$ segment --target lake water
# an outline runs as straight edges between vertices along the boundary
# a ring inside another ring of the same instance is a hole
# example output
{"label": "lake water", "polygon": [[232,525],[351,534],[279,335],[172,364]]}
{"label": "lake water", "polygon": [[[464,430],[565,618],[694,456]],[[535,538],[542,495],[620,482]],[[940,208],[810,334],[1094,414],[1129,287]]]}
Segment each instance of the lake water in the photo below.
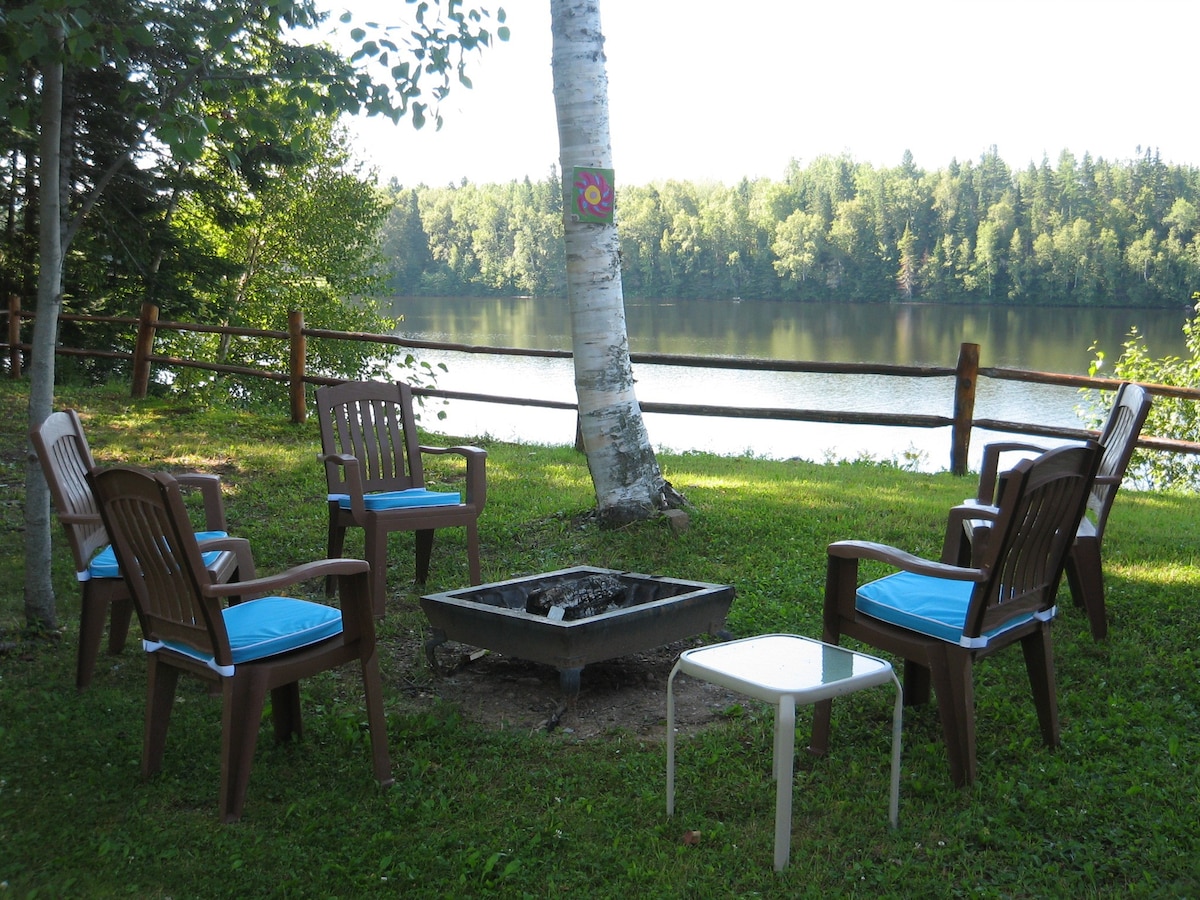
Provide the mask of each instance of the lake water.
{"label": "lake water", "polygon": [[[1154,357],[1185,353],[1182,329],[1188,310],[1051,309],[903,304],[803,304],[719,301],[627,301],[626,308],[631,352],[826,361],[955,366],[961,342],[979,343],[982,366],[1006,366],[1071,374],[1087,374],[1093,344],[1115,360],[1132,326],[1138,328]],[[704,370],[635,364],[639,401],[763,407],[889,411],[952,415],[952,379],[907,379],[894,377]],[[949,468],[949,428],[923,429],[645,414],[646,427],[656,449],[823,461],[867,456],[936,471]],[[564,350],[571,348],[569,309],[565,298],[397,298],[392,301],[392,313],[403,318],[394,333],[414,339],[479,345]],[[441,389],[575,402],[572,360],[513,358],[455,352],[418,351],[419,359],[448,366],[436,385]],[[438,433],[544,444],[567,444],[574,440],[574,412],[454,400],[445,408],[448,417],[437,423],[428,415],[424,424]],[[1080,393],[1070,388],[981,380],[977,388],[976,417],[1082,428]],[[972,437],[971,467],[977,467],[982,444],[998,435],[977,430]]]}

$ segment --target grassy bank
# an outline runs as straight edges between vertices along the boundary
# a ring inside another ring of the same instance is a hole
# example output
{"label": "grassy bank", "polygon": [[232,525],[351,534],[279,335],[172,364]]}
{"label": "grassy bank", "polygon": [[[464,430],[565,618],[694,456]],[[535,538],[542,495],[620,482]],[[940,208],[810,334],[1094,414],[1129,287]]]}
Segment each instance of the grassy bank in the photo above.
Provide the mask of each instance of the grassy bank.
{"label": "grassy bank", "polygon": [[[1019,650],[985,661],[976,669],[980,782],[966,791],[951,787],[935,709],[906,710],[899,830],[886,828],[890,701],[887,691],[865,691],[835,703],[832,754],[797,767],[791,868],[779,876],[771,871],[774,793],[769,772],[771,714],[750,702],[681,744],[676,817],[664,811],[665,752],[658,737],[617,732],[599,740],[476,727],[414,685],[431,683],[421,659],[381,653],[396,786],[381,793],[372,782],[353,672],[311,680],[304,689],[307,736],[300,746],[275,747],[263,728],[244,819],[231,827],[217,824],[219,706],[192,684],[180,688],[163,773],[145,785],[138,778],[146,666],[132,639],[120,658],[103,657],[93,688],[79,695],[71,687],[79,601],[68,552],[55,523],[55,577],[63,635],[52,643],[22,641],[21,538],[25,394],[20,386],[0,384],[0,624],[7,647],[0,657],[0,876],[9,896],[265,897],[460,896],[685,897],[764,896],[1195,896],[1200,894],[1200,714],[1200,498],[1125,492],[1117,500],[1104,548],[1111,638],[1097,645],[1064,586],[1055,634],[1063,746],[1054,752],[1041,746]],[[488,507],[480,523],[485,581],[583,563],[736,585],[729,626],[737,636],[775,630],[819,635],[825,545],[843,537],[871,538],[932,557],[940,548],[946,508],[971,493],[972,481],[868,465],[823,465],[686,455],[659,457],[668,479],[692,501],[691,528],[677,535],[660,522],[602,532],[583,517],[594,502],[584,459],[569,449],[488,443]],[[98,459],[220,472],[232,531],[249,539],[265,572],[323,555],[325,516],[316,424],[159,401],[130,403],[122,389],[62,390],[57,403],[80,409]],[[379,628],[384,644],[424,630],[412,577],[411,536],[393,537],[390,612]],[[428,591],[466,584],[461,535],[439,532]],[[799,743],[807,736],[809,710],[801,709]],[[688,829],[702,833],[696,845],[680,840]]]}

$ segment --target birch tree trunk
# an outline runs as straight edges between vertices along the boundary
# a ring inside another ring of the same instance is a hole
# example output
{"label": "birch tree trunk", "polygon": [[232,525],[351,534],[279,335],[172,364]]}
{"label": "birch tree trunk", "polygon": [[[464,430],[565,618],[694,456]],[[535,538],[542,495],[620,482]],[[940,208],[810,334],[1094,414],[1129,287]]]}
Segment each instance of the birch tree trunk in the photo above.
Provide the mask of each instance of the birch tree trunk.
{"label": "birch tree trunk", "polygon": [[615,224],[580,220],[574,198],[573,170],[577,167],[612,169],[605,61],[598,0],[551,0],[552,64],[563,185],[568,301],[571,309],[572,343],[581,432],[602,522],[615,525],[648,518],[683,501],[663,477],[650,443],[634,389],[623,300],[618,234]]}
{"label": "birch tree trunk", "polygon": [[[63,67],[61,61],[45,66],[43,73],[39,160],[39,267],[36,316],[31,343],[29,421],[31,429],[41,424],[52,411],[55,374],[55,349],[62,298],[63,246],[61,175],[62,152]],[[27,442],[24,557],[25,573],[24,607],[27,627],[47,630],[57,629],[57,621],[51,573],[51,529],[49,488],[31,445]],[[63,31],[60,25],[51,35],[56,47],[62,43]]]}

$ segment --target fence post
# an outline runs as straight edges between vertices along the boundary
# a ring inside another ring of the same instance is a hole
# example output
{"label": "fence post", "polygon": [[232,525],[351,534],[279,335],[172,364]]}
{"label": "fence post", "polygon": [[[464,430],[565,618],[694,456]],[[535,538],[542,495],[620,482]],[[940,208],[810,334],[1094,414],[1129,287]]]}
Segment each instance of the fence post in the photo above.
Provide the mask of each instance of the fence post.
{"label": "fence post", "polygon": [[159,311],[157,305],[144,301],[140,310],[137,335],[134,354],[132,390],[132,398],[141,400],[147,396],[150,377],[150,358],[152,354],[156,327]]}
{"label": "fence post", "polygon": [[19,295],[11,294],[8,298],[8,326],[7,331],[10,359],[10,378],[15,380],[21,378],[22,372],[22,353],[20,347],[21,304]]}
{"label": "fence post", "polygon": [[962,343],[956,369],[952,434],[951,461],[951,473],[961,476],[967,474],[967,461],[971,434],[979,364],[980,345],[972,343]]}
{"label": "fence post", "polygon": [[306,338],[303,332],[304,326],[303,312],[299,310],[291,310],[288,314],[289,352],[289,390],[291,414],[291,421],[297,425],[306,422],[305,374],[306,364]]}

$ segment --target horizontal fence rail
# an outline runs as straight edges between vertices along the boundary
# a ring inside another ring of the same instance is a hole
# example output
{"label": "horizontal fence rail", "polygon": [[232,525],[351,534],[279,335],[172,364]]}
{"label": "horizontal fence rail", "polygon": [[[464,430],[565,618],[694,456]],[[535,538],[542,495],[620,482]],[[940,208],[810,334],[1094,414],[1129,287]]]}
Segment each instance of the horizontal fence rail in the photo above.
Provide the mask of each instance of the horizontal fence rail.
{"label": "horizontal fence rail", "polygon": [[[337,383],[341,379],[306,371],[308,339],[358,342],[416,350],[492,355],[568,359],[574,355],[568,350],[529,349],[414,340],[390,335],[305,328],[300,312],[290,313],[288,331],[157,320],[158,308],[146,303],[138,317],[91,316],[63,313],[60,321],[115,324],[129,327],[134,335],[134,351],[98,350],[57,346],[56,354],[128,361],[132,368],[132,396],[144,397],[148,391],[152,366],[195,369],[275,381],[289,385],[291,421],[305,422],[308,408],[306,387]],[[951,428],[951,472],[964,474],[972,429],[1072,440],[1096,436],[1095,431],[974,417],[975,390],[979,378],[1035,383],[1083,389],[1113,390],[1114,379],[979,365],[979,344],[963,343],[955,366],[848,363],[752,358],[633,353],[630,360],[636,364],[725,370],[952,379],[953,416],[906,413],[641,402],[642,411],[649,413],[892,427]],[[154,354],[155,333],[162,330],[203,333],[287,342],[289,365],[286,372]],[[577,411],[577,403],[414,386],[413,394],[432,398]],[[19,379],[30,344],[21,340],[21,325],[36,315],[22,310],[18,297],[10,297],[5,317],[7,341],[0,345],[7,352],[9,377]],[[1200,455],[1200,443],[1144,434],[1137,444],[1144,449]],[[1154,395],[1200,401],[1200,389],[1142,383]]]}

